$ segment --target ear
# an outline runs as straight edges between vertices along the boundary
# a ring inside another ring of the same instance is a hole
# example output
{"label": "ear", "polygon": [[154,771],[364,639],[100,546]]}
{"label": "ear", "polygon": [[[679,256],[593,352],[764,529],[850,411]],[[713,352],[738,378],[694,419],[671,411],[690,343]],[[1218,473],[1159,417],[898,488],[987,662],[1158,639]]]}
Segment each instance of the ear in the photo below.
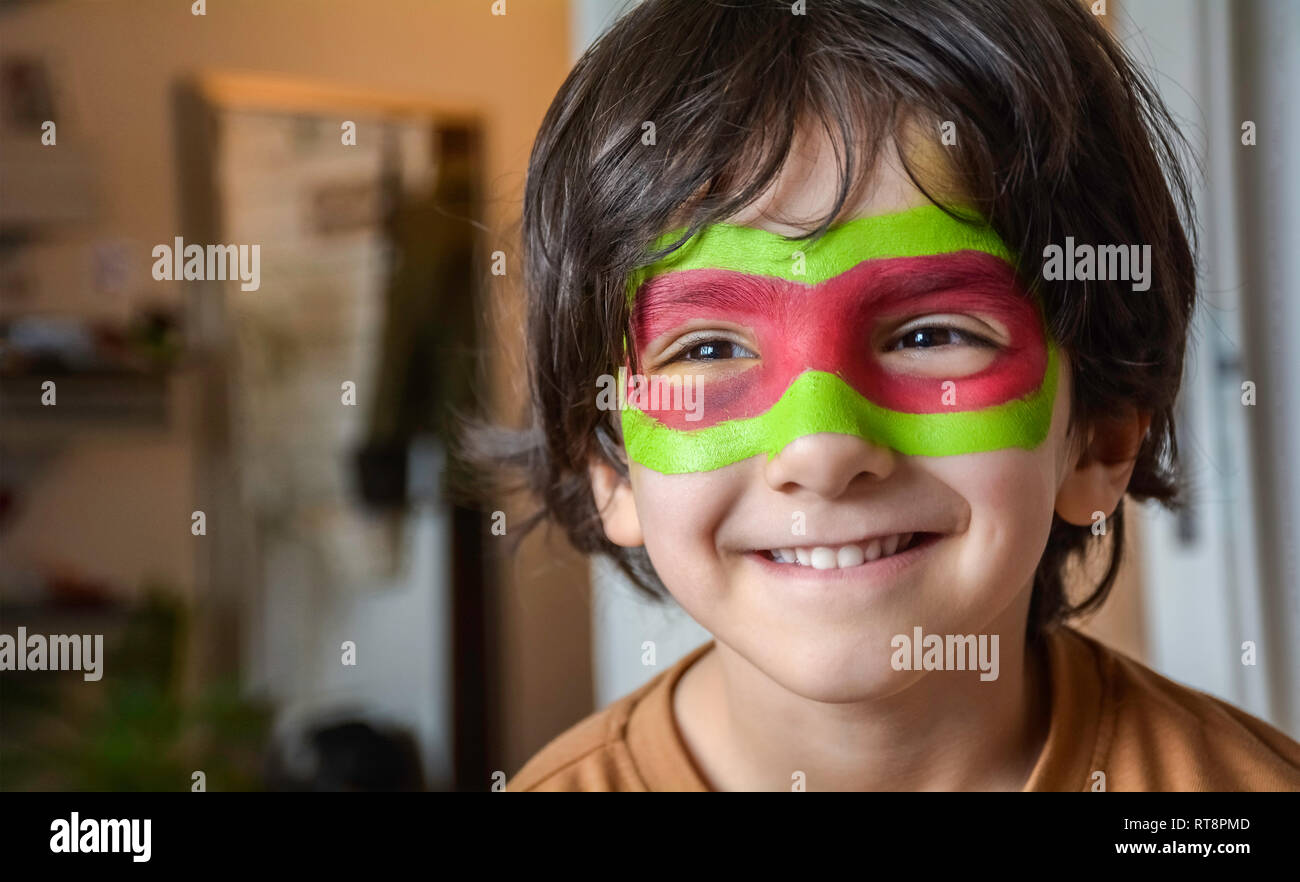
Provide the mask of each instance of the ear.
{"label": "ear", "polygon": [[644,546],[644,538],[636,508],[631,484],[615,468],[599,455],[594,455],[589,462],[589,476],[596,505],[602,521],[607,539],[617,545],[627,547]]}
{"label": "ear", "polygon": [[1136,463],[1136,458],[1150,425],[1152,415],[1147,411],[1131,409],[1122,415],[1097,419],[1088,429],[1087,438],[1077,451],[1057,495],[1055,511],[1066,522],[1081,526],[1090,526],[1094,521],[1094,512],[1100,512],[1108,518],[1113,514],[1127,487]]}

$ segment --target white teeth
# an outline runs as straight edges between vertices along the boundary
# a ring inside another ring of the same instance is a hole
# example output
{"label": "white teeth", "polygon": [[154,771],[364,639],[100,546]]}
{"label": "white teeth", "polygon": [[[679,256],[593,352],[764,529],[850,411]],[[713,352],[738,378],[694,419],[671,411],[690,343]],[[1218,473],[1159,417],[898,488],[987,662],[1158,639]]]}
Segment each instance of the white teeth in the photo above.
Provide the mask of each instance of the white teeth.
{"label": "white teeth", "polygon": [[835,551],[829,547],[819,546],[813,548],[811,554],[812,564],[814,568],[821,569],[829,569],[837,566],[837,555]]}
{"label": "white teeth", "polygon": [[863,551],[860,546],[854,545],[847,545],[840,548],[836,554],[837,565],[841,568],[856,566],[864,562],[865,559]]}
{"label": "white teeth", "polygon": [[847,568],[887,557],[907,548],[914,533],[905,533],[872,540],[864,545],[848,544],[836,548],[820,546],[772,549],[769,553],[776,562],[809,566],[818,569]]}

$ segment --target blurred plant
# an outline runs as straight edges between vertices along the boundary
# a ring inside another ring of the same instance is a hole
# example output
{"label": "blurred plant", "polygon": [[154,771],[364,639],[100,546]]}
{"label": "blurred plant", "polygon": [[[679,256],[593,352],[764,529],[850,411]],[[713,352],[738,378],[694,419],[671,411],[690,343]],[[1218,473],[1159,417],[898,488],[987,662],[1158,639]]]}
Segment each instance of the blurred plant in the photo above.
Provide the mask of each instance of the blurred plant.
{"label": "blurred plant", "polygon": [[133,352],[145,361],[151,369],[160,370],[171,368],[181,355],[183,350],[182,336],[174,311],[167,307],[150,307],[142,310],[131,320],[126,333],[126,339]]}
{"label": "blurred plant", "polygon": [[237,684],[226,680],[211,681],[190,698],[183,695],[180,679],[188,630],[186,613],[173,594],[151,586],[142,603],[131,611],[120,639],[106,646],[102,680],[87,683],[79,672],[4,674],[3,713],[0,717],[0,790],[171,791],[190,789],[192,772],[203,771],[207,789],[225,791],[260,789],[263,755],[270,731],[271,709],[240,697]]}

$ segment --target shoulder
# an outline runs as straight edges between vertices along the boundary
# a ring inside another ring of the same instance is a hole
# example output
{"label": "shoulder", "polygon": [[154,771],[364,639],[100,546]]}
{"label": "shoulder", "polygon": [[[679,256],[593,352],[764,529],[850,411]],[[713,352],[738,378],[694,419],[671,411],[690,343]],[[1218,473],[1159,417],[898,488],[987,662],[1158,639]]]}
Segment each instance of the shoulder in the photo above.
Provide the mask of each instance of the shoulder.
{"label": "shoulder", "polygon": [[550,741],[524,764],[506,786],[508,792],[572,791],[597,792],[624,791],[645,791],[650,789],[637,767],[628,743],[628,725],[634,711],[650,696],[672,681],[702,650],[696,650],[667,670],[661,672],[638,688],[588,716]]}
{"label": "shoulder", "polygon": [[1108,770],[1110,789],[1135,790],[1300,790],[1300,744],[1272,725],[1220,699],[1167,678],[1139,662],[1072,629],[1061,629],[1063,639],[1074,644],[1074,652],[1091,657],[1102,683],[1102,706],[1097,757],[1099,768]]}
{"label": "shoulder", "polygon": [[627,760],[622,731],[635,698],[633,693],[592,714],[554,738],[524,764],[506,786],[507,792],[546,791],[607,791],[625,789],[629,780],[635,778],[635,771],[622,761]]}

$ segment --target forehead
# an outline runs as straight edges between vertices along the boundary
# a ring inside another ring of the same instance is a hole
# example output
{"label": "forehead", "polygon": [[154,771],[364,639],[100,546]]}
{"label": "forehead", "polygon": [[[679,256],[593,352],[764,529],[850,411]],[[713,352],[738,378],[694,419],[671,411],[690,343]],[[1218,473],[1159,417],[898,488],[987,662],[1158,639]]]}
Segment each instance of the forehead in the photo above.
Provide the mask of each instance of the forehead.
{"label": "forehead", "polygon": [[[869,173],[859,176],[831,225],[838,225],[855,218],[895,213],[931,202],[908,174],[908,167],[928,192],[943,202],[964,202],[965,195],[957,183],[957,174],[949,149],[940,145],[938,128],[914,115],[903,118],[895,134],[883,139]],[[804,121],[794,133],[791,147],[778,174],[758,198],[722,221],[727,224],[756,228],[793,238],[814,229],[833,209],[841,182],[840,166],[843,161],[824,126]],[[690,220],[685,208],[668,223],[670,228],[686,227]],[[866,155],[860,144],[855,157],[860,161]]]}
{"label": "forehead", "polygon": [[[937,128],[912,115],[904,119],[894,135],[884,139],[871,171],[858,179],[827,233],[815,242],[791,240],[814,229],[833,210],[841,180],[835,145],[824,127],[805,122],[798,128],[780,172],[759,198],[719,223],[709,227],[665,259],[636,271],[629,280],[628,297],[650,277],[679,269],[710,268],[728,269],[815,284],[872,257],[916,256],[946,253],[969,248],[1013,260],[1001,240],[986,227],[979,231],[948,216],[931,202],[927,192],[947,204],[963,204],[967,199],[956,182],[956,172],[947,148],[940,145]],[[670,229],[648,245],[653,252],[672,245],[686,232],[689,216],[685,208],[670,221]],[[924,192],[914,183],[912,174],[926,187]]]}

